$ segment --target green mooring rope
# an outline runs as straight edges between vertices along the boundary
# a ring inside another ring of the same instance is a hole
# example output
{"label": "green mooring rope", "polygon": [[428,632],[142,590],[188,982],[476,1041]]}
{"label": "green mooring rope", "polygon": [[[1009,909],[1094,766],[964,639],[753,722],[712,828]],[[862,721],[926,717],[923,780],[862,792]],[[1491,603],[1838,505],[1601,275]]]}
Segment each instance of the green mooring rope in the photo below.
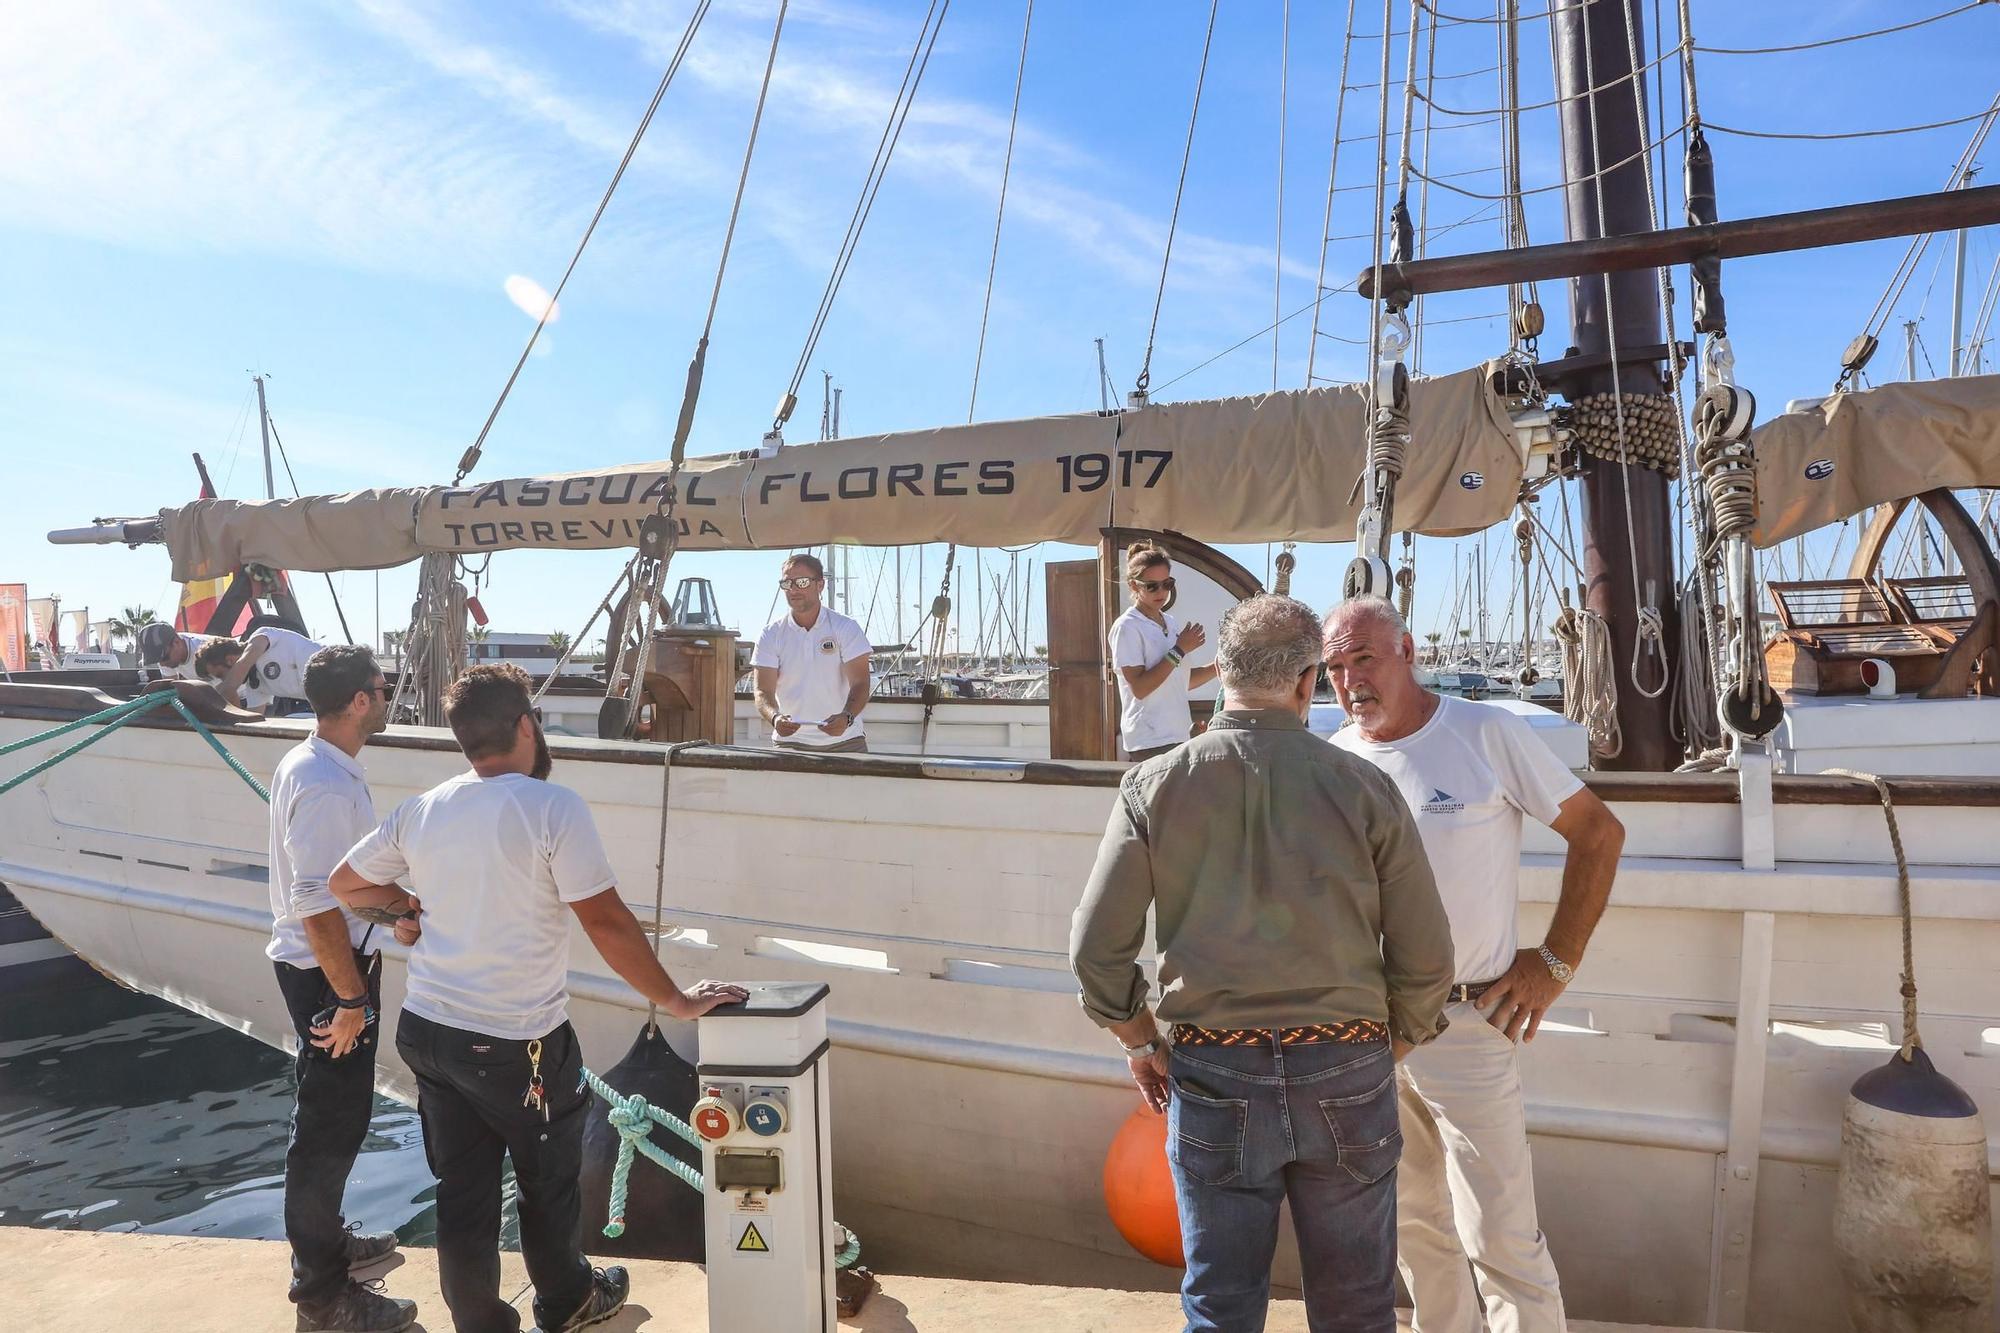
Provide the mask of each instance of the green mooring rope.
{"label": "green mooring rope", "polygon": [[88,748],[128,723],[164,704],[170,704],[183,720],[205,740],[234,772],[261,798],[269,803],[268,791],[172,691],[163,690],[148,694],[1,747],[0,756],[51,741],[87,726],[100,725],[100,730],[73,744],[15,776],[0,782],[0,796]]}
{"label": "green mooring rope", "polygon": [[[607,1119],[620,1136],[620,1144],[613,1170],[604,1236],[615,1239],[625,1234],[630,1172],[636,1155],[643,1155],[700,1193],[705,1187],[704,1174],[649,1140],[652,1127],[659,1124],[698,1149],[703,1141],[690,1125],[670,1112],[652,1105],[640,1094],[623,1095],[587,1067],[582,1072],[590,1090],[609,1104]],[[838,1269],[848,1269],[858,1261],[861,1249],[859,1238],[851,1230],[836,1223],[843,1241],[834,1259]]]}

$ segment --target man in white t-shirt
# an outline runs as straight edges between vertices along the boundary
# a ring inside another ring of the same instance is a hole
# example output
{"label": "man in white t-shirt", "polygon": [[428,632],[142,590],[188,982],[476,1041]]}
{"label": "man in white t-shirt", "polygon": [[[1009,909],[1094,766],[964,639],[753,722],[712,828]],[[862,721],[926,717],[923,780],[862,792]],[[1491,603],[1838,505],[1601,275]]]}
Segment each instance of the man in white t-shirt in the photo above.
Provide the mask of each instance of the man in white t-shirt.
{"label": "man in white t-shirt", "polygon": [[622,1267],[595,1273],[582,1249],[579,1176],[584,1125],[590,1102],[578,1038],[568,1021],[569,916],[573,914],[607,965],[670,1017],[687,1020],[748,994],[741,987],[703,980],[685,992],[667,975],[622,899],[587,804],[573,791],[547,782],[552,763],[525,673],[509,663],[469,668],[446,692],[445,716],[472,769],[406,801],[350,851],[330,882],[334,893],[349,908],[416,906],[422,930],[411,954],[396,1048],[416,1076],[427,1160],[437,1178],[437,1243],[442,1294],[459,1330],[517,1330],[519,1315],[500,1294],[501,1159],[512,1157],[524,1262],[537,1293],[533,1308],[541,1329],[555,1333],[603,1322],[624,1305],[630,1282]]}
{"label": "man in white t-shirt", "polygon": [[772,742],[778,747],[826,753],[867,752],[867,743],[860,715],[869,700],[871,645],[860,624],[822,605],[825,582],[823,564],[810,554],[792,555],[783,566],[780,586],[790,612],[764,629],[759,636],[751,659],[756,678],[756,706],[761,717],[772,726]]}
{"label": "man in white t-shirt", "polygon": [[141,666],[157,667],[166,678],[201,679],[195,668],[195,657],[208,643],[215,642],[217,637],[176,631],[170,624],[155,621],[142,627],[137,638]]}
{"label": "man in white t-shirt", "polygon": [[245,642],[221,638],[201,648],[196,657],[198,676],[216,679],[218,688],[228,701],[271,716],[290,716],[308,710],[303,681],[305,666],[323,646],[301,634],[275,626],[255,630]]}
{"label": "man in white t-shirt", "polygon": [[[1525,720],[1495,706],[1433,694],[1415,680],[1413,638],[1390,602],[1362,597],[1336,606],[1325,618],[1325,660],[1339,701],[1352,721],[1331,742],[1373,763],[1393,779],[1412,809],[1450,922],[1456,961],[1448,1027],[1438,1039],[1412,1052],[1399,1071],[1404,1148],[1398,1187],[1398,1263],[1414,1301],[1414,1328],[1426,1333],[1558,1333],[1567,1327],[1556,1271],[1537,1218],[1515,1039],[1529,1040],[1571,979],[1609,896],[1625,834],[1619,821],[1535,736]],[[1560,897],[1547,934],[1539,947],[1517,948],[1518,883],[1523,813],[1549,825],[1568,844]]]}
{"label": "man in white t-shirt", "polygon": [[[317,653],[306,669],[303,683],[316,714],[315,732],[281,759],[270,786],[270,898],[273,926],[266,952],[299,1043],[295,1061],[295,1101],[284,1171],[284,1231],[292,1253],[291,1299],[298,1308],[297,1329],[351,1333],[394,1333],[415,1321],[415,1303],[384,1296],[350,1277],[350,1269],[383,1260],[397,1247],[395,1232],[349,1232],[342,1211],[343,1192],[373,1115],[381,973],[380,942],[389,932],[345,912],[328,887],[329,878],[350,847],[376,825],[374,809],[359,755],[365,742],[386,727],[387,701],[382,674],[368,648],[342,645]],[[397,938],[409,944],[416,929],[398,925]]]}

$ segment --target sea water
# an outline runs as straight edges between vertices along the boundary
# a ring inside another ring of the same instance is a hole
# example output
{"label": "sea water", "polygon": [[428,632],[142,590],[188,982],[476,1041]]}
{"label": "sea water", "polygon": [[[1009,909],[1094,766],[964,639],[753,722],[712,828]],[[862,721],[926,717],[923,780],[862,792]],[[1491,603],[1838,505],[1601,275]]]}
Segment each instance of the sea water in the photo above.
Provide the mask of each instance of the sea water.
{"label": "sea water", "polygon": [[[65,967],[36,966],[36,978],[24,986],[0,970],[0,1225],[282,1240],[283,1170],[293,1098],[292,1057],[239,1033],[147,995],[130,992],[67,958]],[[347,1185],[344,1215],[367,1230],[395,1229],[405,1243],[429,1243],[433,1239],[435,1182],[426,1165],[416,1111],[378,1096],[370,1129]],[[515,1230],[509,1180],[506,1237],[511,1247]]]}

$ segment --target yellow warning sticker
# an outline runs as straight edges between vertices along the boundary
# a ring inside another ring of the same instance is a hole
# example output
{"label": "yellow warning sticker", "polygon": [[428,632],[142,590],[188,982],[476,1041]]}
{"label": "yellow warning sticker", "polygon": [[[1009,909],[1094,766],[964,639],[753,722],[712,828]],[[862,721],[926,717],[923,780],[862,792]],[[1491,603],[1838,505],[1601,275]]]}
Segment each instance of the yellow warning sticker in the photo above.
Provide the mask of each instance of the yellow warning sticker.
{"label": "yellow warning sticker", "polygon": [[753,1221],[747,1223],[735,1247],[740,1252],[770,1253],[770,1248]]}

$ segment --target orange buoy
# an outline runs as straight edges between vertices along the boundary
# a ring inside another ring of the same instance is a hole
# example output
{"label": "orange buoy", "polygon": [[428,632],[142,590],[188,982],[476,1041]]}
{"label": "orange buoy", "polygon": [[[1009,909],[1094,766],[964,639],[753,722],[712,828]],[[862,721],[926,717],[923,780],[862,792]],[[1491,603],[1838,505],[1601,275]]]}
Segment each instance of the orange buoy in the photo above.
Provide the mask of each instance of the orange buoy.
{"label": "orange buoy", "polygon": [[1103,1189],[1109,1215],[1126,1241],[1139,1253],[1159,1264],[1184,1268],[1185,1262],[1177,1205],[1167,1154],[1167,1117],[1142,1106],[1135,1109],[1114,1138],[1107,1153],[1103,1175]]}

